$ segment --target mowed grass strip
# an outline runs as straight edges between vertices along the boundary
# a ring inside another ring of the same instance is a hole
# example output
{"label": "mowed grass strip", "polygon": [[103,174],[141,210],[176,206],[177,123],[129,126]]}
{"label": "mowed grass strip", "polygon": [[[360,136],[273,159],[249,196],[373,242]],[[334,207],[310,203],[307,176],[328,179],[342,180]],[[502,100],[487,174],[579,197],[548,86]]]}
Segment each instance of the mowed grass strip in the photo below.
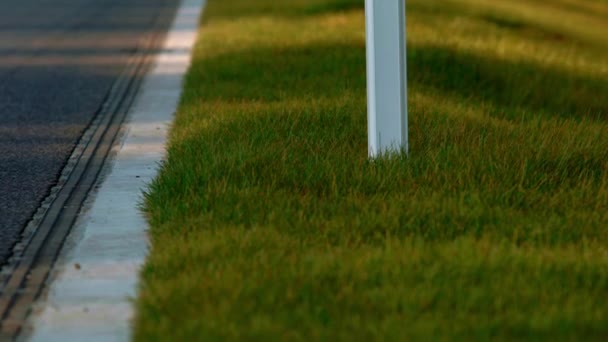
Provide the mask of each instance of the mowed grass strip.
{"label": "mowed grass strip", "polygon": [[602,339],[608,335],[608,49],[596,32],[608,32],[608,3],[593,0],[497,1],[460,0],[456,1],[408,0],[408,64],[411,156],[395,155],[371,161],[367,159],[364,12],[361,0],[210,0],[201,25],[201,34],[172,132],[167,161],[146,195],[145,208],[151,227],[152,250],[143,272],[135,325],[135,340],[401,340],[409,338],[527,338]]}

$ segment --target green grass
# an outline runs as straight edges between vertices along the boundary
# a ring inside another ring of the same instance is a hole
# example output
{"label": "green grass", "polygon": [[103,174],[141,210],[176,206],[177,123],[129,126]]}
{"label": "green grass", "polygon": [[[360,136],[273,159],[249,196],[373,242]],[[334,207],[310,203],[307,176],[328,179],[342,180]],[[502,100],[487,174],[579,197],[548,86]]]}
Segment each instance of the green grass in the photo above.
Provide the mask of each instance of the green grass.
{"label": "green grass", "polygon": [[200,37],[172,132],[167,161],[146,195],[145,209],[151,225],[152,250],[143,272],[135,325],[135,340],[393,340],[416,339],[605,339],[608,334],[608,69],[608,2],[595,0],[494,0],[408,0],[408,55],[410,156],[396,155],[371,161],[367,158],[364,12],[361,0],[210,0],[201,25]]}

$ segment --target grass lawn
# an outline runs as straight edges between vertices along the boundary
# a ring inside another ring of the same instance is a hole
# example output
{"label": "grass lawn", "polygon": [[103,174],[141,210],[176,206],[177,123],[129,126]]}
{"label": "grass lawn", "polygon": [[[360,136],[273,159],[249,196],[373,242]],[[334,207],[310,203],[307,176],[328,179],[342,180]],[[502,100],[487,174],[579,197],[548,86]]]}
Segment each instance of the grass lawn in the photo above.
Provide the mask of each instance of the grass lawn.
{"label": "grass lawn", "polygon": [[401,155],[370,161],[367,157],[364,8],[362,0],[209,0],[200,29],[201,33],[172,132],[168,158],[146,196],[145,207],[151,226],[152,251],[143,272],[135,323],[135,340],[349,340],[462,339],[605,339],[608,335],[608,30],[608,2],[600,0],[407,0],[410,157]]}

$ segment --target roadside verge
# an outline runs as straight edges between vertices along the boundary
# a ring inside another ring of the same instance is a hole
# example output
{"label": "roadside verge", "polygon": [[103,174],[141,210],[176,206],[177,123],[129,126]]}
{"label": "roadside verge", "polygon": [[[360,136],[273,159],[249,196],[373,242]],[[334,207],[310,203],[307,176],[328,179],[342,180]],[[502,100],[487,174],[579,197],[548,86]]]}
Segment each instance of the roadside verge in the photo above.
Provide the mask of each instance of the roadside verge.
{"label": "roadside verge", "polygon": [[[152,247],[143,271],[137,306],[135,340],[342,340],[517,339],[596,339],[607,334],[608,307],[603,305],[608,277],[608,209],[608,98],[608,58],[601,46],[585,47],[566,25],[554,32],[533,16],[501,21],[506,12],[490,12],[474,0],[460,0],[451,5],[422,0],[408,0],[408,90],[411,154],[369,160],[367,154],[364,2],[360,0],[209,0],[206,6],[199,39],[170,136],[167,160],[145,196]],[[565,10],[554,17],[556,23],[569,23],[573,12]],[[529,14],[539,10],[521,1],[518,10]]]}

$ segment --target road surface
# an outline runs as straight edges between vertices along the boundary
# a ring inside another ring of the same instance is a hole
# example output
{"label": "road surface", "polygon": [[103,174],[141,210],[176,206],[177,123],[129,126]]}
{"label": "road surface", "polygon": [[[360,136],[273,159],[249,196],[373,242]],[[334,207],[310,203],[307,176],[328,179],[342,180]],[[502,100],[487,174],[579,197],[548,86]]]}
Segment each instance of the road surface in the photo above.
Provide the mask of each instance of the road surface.
{"label": "road surface", "polygon": [[1,0],[0,5],[0,265],[4,264],[27,223],[55,184],[72,151],[103,102],[106,95],[125,67],[129,57],[136,49],[142,38],[155,31],[167,29],[155,25],[159,19],[171,17],[179,1],[175,0]]}

